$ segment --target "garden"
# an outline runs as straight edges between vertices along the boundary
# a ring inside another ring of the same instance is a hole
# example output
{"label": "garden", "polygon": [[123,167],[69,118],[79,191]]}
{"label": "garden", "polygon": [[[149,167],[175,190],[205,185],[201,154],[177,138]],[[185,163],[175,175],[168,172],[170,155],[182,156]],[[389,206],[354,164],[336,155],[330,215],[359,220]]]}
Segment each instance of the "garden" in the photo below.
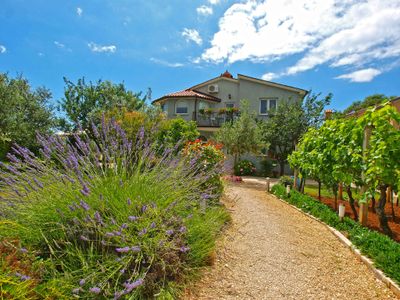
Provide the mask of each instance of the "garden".
{"label": "garden", "polygon": [[[217,236],[231,217],[220,202],[223,187],[221,178],[224,155],[219,145],[194,140],[198,135],[195,124],[180,119],[167,121],[161,113],[150,108],[133,111],[126,106],[115,110],[92,111],[90,121],[65,124],[76,127],[68,134],[55,134],[45,130],[37,135],[29,148],[14,143],[7,146],[10,150],[0,167],[0,299],[145,299],[157,297],[161,299],[174,299],[179,297],[187,283],[198,275],[198,270],[211,263]],[[71,83],[70,96],[75,95],[73,90],[86,91],[86,83],[80,82],[79,87]]]}

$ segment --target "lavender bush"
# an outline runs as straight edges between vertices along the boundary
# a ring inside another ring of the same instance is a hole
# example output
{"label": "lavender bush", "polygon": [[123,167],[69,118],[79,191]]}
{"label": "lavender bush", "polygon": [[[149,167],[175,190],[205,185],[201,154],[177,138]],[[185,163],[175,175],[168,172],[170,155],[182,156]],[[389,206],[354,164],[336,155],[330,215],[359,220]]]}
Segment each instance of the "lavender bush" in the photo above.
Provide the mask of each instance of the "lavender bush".
{"label": "lavender bush", "polygon": [[[32,299],[44,297],[98,299],[124,299],[147,298],[156,295],[174,295],[189,273],[206,262],[212,250],[215,236],[227,218],[226,212],[219,206],[212,205],[219,198],[219,187],[213,185],[208,178],[221,175],[219,163],[205,172],[198,168],[193,156],[189,158],[173,149],[167,149],[161,154],[154,150],[143,129],[139,131],[134,140],[128,140],[125,133],[115,121],[103,122],[99,128],[93,126],[91,134],[72,135],[68,138],[56,136],[38,136],[41,146],[39,158],[28,150],[16,145],[8,155],[9,163],[0,165],[0,240],[2,244],[11,241],[35,260],[27,270],[14,265],[0,266],[13,281],[30,283],[27,295]],[[210,203],[204,211],[204,203]]]}

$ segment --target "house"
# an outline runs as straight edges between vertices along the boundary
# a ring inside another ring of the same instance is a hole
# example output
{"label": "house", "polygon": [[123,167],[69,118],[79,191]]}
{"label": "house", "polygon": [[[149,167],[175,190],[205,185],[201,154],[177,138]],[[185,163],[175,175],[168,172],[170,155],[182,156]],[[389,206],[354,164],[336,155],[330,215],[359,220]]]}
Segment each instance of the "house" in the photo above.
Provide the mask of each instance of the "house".
{"label": "house", "polygon": [[240,101],[244,99],[248,100],[251,111],[255,113],[258,119],[262,119],[267,118],[269,113],[277,108],[281,101],[301,101],[308,92],[303,89],[260,79],[240,74],[235,78],[227,71],[221,75],[181,91],[171,93],[153,101],[154,105],[161,105],[162,110],[166,113],[168,118],[172,118],[181,117],[188,121],[195,121],[201,134],[207,137],[211,136],[225,121],[230,120],[236,116],[240,110]]}
{"label": "house", "polygon": [[[346,117],[355,117],[357,118],[363,115],[369,108],[374,107],[372,106],[369,107],[360,109],[356,111],[353,111],[347,114]],[[395,108],[400,114],[400,97],[399,97],[389,100],[389,104]],[[375,105],[375,107],[379,109],[380,107],[381,109],[382,105]]]}

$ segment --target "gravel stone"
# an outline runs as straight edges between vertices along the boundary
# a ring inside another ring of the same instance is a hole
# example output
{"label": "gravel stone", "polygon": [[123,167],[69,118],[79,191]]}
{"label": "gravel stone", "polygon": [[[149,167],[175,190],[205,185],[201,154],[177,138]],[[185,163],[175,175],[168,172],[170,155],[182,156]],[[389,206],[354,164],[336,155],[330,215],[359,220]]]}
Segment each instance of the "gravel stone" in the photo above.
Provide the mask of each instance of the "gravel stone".
{"label": "gravel stone", "polygon": [[265,186],[255,183],[247,183],[231,184],[227,187],[225,204],[232,214],[232,225],[224,232],[224,236],[218,243],[215,263],[185,295],[182,299],[344,299],[398,299],[392,291],[379,281],[369,269],[353,255],[350,250],[340,243],[326,227],[276,199],[265,192]]}

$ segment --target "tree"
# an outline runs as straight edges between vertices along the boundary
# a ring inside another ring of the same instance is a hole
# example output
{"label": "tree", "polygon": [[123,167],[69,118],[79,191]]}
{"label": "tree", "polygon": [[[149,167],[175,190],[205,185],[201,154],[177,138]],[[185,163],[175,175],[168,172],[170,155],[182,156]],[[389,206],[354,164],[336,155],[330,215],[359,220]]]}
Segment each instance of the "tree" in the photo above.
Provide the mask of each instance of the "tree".
{"label": "tree", "polygon": [[241,112],[239,117],[231,122],[225,122],[217,133],[216,139],[223,144],[228,153],[228,154],[233,154],[235,165],[242,155],[249,152],[256,153],[264,146],[260,129],[253,115],[249,111],[249,106],[247,101],[241,101]]}
{"label": "tree", "polygon": [[6,72],[0,75],[0,159],[4,159],[4,156],[8,150],[9,146],[13,143],[17,143],[26,147],[32,150],[36,150],[37,145],[36,140],[36,132],[44,133],[49,132],[53,125],[55,120],[49,102],[51,98],[51,94],[49,90],[43,87],[32,89],[27,79],[20,76],[11,79]]}
{"label": "tree", "polygon": [[292,153],[301,137],[310,127],[316,128],[320,126],[324,119],[324,108],[331,103],[330,102],[332,95],[330,94],[320,100],[320,94],[311,94],[302,102],[297,102],[285,101],[280,103],[275,111],[271,113],[266,121],[260,122],[264,142],[271,144],[270,151],[272,152],[279,163],[280,167],[280,175],[284,175],[284,166],[287,161],[287,157]]}
{"label": "tree", "polygon": [[364,100],[360,101],[355,101],[348,107],[342,113],[347,114],[365,108],[376,105],[382,104],[387,101],[396,98],[396,96],[387,96],[383,94],[372,94],[374,95],[367,96]]}
{"label": "tree", "polygon": [[187,141],[193,141],[197,139],[200,134],[197,129],[197,124],[193,121],[186,121],[181,118],[176,118],[174,119],[166,120],[160,124],[157,129],[156,138],[156,142],[159,148],[172,148],[177,147],[181,150]]}
{"label": "tree", "polygon": [[64,95],[59,104],[59,109],[63,111],[66,115],[68,119],[64,119],[61,125],[66,129],[70,129],[78,124],[84,129],[90,128],[91,122],[98,123],[101,119],[103,113],[109,110],[126,108],[127,112],[137,110],[143,107],[145,103],[146,97],[140,99],[141,93],[134,93],[125,89],[124,83],[115,84],[109,81],[86,82],[85,78],[78,79],[76,84],[64,77],[65,86]]}

